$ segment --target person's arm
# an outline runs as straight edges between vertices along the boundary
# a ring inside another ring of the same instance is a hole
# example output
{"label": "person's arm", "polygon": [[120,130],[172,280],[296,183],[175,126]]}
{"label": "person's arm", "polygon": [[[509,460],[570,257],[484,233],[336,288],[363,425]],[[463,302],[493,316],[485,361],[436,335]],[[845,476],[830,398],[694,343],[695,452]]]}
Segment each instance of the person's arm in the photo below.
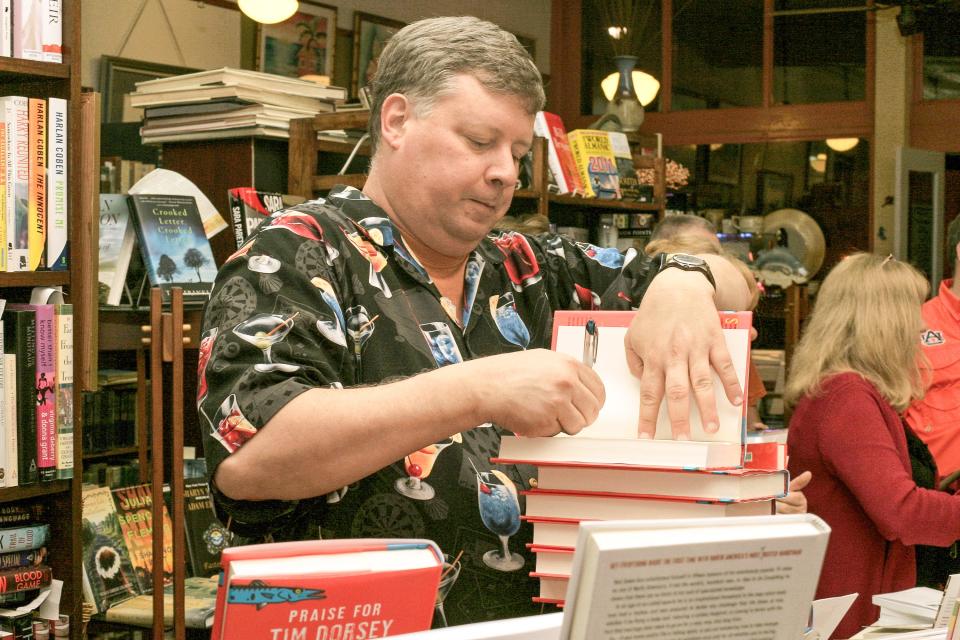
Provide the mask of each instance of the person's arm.
{"label": "person's arm", "polygon": [[908,545],[919,544],[948,546],[960,537],[960,497],[918,487],[901,460],[883,414],[875,399],[860,385],[846,385],[828,402],[823,403],[823,418],[818,424],[820,449],[828,468],[847,486],[885,539],[896,540]]}
{"label": "person's arm", "polygon": [[394,383],[350,389],[314,389],[303,392],[280,409],[256,435],[218,465],[214,483],[226,496],[238,500],[294,500],[322,495],[356,481],[429,444],[484,423],[493,422],[519,434],[530,436],[575,433],[595,419],[604,400],[603,384],[594,371],[571,357],[541,349],[477,359],[431,371]]}
{"label": "person's arm", "polygon": [[716,291],[703,274],[674,268],[666,269],[655,276],[643,296],[637,316],[629,327],[626,339],[627,360],[632,372],[641,379],[641,403],[638,430],[640,437],[654,437],[661,399],[666,396],[674,439],[689,439],[689,397],[692,392],[707,432],[717,431],[718,421],[711,370],[716,370],[729,400],[736,405],[742,403],[743,392],[725,344],[718,317],[718,310],[742,310],[749,304],[750,293],[740,272],[722,256],[700,255],[709,265],[716,284]]}

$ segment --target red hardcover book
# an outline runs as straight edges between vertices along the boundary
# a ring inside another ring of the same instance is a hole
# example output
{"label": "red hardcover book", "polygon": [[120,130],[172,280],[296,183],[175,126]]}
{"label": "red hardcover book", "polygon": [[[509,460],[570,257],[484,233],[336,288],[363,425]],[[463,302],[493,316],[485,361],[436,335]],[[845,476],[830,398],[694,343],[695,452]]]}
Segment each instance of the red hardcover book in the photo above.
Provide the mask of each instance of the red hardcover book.
{"label": "red hardcover book", "polygon": [[407,539],[358,539],[354,540],[321,540],[245,546],[224,549],[221,561],[223,571],[218,591],[212,638],[226,640],[232,638],[275,640],[279,638],[375,638],[427,630],[431,625],[443,563],[440,549],[432,541]]}
{"label": "red hardcover book", "polygon": [[52,576],[50,567],[42,564],[34,566],[9,568],[0,571],[0,594],[7,594],[38,589],[47,586],[51,583]]}
{"label": "red hardcover book", "polygon": [[536,114],[534,126],[535,135],[548,139],[548,165],[561,194],[571,193],[584,194],[584,189],[567,136],[567,133],[561,118],[557,114],[541,111]]}

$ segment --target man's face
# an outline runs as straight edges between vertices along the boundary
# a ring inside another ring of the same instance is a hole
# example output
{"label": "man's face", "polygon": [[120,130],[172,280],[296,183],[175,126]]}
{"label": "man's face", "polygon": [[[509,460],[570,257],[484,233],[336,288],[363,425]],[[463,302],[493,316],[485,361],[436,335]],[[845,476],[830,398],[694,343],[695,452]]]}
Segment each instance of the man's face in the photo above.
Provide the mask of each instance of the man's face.
{"label": "man's face", "polygon": [[461,75],[455,78],[452,92],[436,100],[431,111],[421,118],[411,113],[405,121],[399,134],[391,146],[388,157],[381,158],[387,210],[405,235],[414,237],[419,244],[444,256],[457,257],[469,254],[509,208],[517,179],[519,161],[532,145],[533,119],[517,98],[490,93],[473,76]]}

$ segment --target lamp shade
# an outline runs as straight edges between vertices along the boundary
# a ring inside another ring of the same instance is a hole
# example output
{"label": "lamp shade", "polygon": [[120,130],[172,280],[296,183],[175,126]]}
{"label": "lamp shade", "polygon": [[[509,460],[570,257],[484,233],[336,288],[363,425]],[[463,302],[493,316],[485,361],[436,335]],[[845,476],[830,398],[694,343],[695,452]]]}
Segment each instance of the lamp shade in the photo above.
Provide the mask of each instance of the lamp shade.
{"label": "lamp shade", "polygon": [[295,14],[299,6],[298,0],[238,0],[238,4],[241,11],[256,22],[267,24],[272,24],[282,22]]}
{"label": "lamp shade", "polygon": [[838,152],[846,152],[856,147],[859,142],[859,138],[832,138],[826,140],[827,146]]}
{"label": "lamp shade", "polygon": [[[638,99],[643,106],[647,106],[655,99],[660,87],[659,81],[651,75],[639,70],[633,70],[632,75],[632,80]],[[606,77],[601,83],[601,88],[605,97],[608,101],[612,100],[618,84],[619,73],[615,72]]]}

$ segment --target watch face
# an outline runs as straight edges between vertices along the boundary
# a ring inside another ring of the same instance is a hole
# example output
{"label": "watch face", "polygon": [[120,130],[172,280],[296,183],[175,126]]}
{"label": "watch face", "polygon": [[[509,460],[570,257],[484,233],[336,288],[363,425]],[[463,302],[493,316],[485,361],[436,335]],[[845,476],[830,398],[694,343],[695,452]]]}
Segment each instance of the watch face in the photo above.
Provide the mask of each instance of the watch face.
{"label": "watch face", "polygon": [[675,254],[672,258],[672,260],[684,266],[701,267],[705,265],[705,261],[698,257],[685,254]]}

